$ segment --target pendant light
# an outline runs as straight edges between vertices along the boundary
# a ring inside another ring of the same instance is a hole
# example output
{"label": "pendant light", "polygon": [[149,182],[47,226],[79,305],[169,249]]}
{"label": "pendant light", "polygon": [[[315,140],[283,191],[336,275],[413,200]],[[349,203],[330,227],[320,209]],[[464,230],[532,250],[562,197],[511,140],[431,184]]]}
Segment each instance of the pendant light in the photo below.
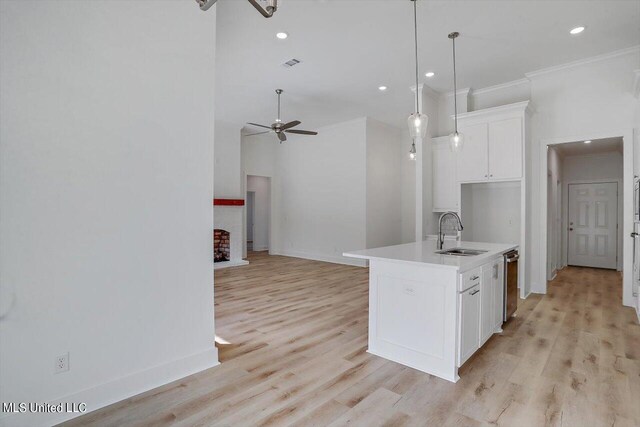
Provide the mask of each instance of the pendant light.
{"label": "pendant light", "polygon": [[417,0],[410,0],[413,2],[414,10],[414,31],[415,53],[415,77],[416,81],[415,92],[416,109],[415,113],[411,114],[408,119],[409,134],[413,141],[409,155],[410,155],[410,159],[415,160],[416,156],[415,141],[416,138],[424,138],[426,134],[428,123],[428,118],[426,115],[419,112],[418,75],[419,75],[418,68],[418,47],[417,24]]}
{"label": "pendant light", "polygon": [[457,93],[456,70],[455,39],[459,36],[459,32],[453,32],[448,35],[448,38],[452,40],[453,52],[453,70],[454,90],[453,94],[454,100],[454,126],[455,124],[454,132],[450,136],[450,147],[451,151],[456,152],[460,151],[462,149],[464,142],[464,136],[458,132],[457,119]]}

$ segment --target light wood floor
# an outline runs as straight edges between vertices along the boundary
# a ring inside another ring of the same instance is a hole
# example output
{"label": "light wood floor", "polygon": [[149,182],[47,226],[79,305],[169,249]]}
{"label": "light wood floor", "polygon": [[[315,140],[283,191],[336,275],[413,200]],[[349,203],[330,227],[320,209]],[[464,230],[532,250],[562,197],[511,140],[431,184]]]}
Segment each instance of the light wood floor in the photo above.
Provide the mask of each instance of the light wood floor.
{"label": "light wood floor", "polygon": [[94,412],[66,424],[89,426],[203,426],[306,425],[405,426],[536,426],[551,425],[574,426],[640,426],[640,327],[633,309],[621,307],[621,276],[618,272],[583,268],[565,268],[551,284],[547,296],[532,295],[519,307],[518,316],[506,325],[503,335],[495,335],[460,371],[461,380],[454,384],[366,353],[367,343],[367,269],[252,253],[249,266],[215,271],[216,334],[230,344],[219,345],[222,365]]}

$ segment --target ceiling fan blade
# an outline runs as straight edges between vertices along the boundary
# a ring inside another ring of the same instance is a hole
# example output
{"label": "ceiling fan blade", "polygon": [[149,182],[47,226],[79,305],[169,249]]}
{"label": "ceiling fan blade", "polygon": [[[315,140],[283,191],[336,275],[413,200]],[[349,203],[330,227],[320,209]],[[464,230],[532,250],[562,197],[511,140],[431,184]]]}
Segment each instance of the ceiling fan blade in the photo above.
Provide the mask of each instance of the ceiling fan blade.
{"label": "ceiling fan blade", "polygon": [[280,142],[283,142],[287,140],[287,139],[286,135],[282,132],[278,132],[280,133],[277,133],[278,139],[279,137]]}
{"label": "ceiling fan blade", "polygon": [[273,132],[271,131],[262,131],[264,132],[260,132],[248,134],[244,134],[243,136],[252,136],[264,134]]}
{"label": "ceiling fan blade", "polygon": [[271,128],[273,127],[264,125],[248,122],[247,124],[254,126],[255,126],[268,129],[273,129]]}
{"label": "ceiling fan blade", "polygon": [[300,124],[301,124],[301,122],[297,120],[296,120],[285,124],[280,127],[281,130],[285,130],[296,126]]}
{"label": "ceiling fan blade", "polygon": [[285,131],[285,132],[294,134],[311,135],[316,135],[319,133],[315,131],[297,130],[293,129],[290,129]]}

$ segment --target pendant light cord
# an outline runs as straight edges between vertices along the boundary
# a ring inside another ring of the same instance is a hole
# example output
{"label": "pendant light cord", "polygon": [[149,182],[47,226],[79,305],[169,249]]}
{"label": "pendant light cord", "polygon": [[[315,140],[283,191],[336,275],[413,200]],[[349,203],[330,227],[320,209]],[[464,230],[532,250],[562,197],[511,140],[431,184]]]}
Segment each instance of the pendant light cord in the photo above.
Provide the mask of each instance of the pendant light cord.
{"label": "pendant light cord", "polygon": [[455,41],[455,37],[452,38],[453,46],[453,65],[454,87],[454,91],[453,95],[454,99],[454,112],[455,132],[456,136],[458,134],[457,121],[457,88],[456,79],[457,81],[456,74],[456,64]]}
{"label": "pendant light cord", "polygon": [[417,0],[413,0],[414,6],[414,31],[415,53],[415,75],[416,85],[415,89],[416,93],[416,111],[419,115],[419,107],[418,84],[418,73],[419,75],[418,66],[418,43],[417,20]]}

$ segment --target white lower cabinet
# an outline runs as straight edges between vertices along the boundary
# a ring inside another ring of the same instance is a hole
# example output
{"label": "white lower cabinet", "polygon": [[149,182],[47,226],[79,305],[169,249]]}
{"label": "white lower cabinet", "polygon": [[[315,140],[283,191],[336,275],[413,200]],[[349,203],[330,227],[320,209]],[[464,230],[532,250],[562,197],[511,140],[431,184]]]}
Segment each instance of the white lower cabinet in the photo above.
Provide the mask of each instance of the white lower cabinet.
{"label": "white lower cabinet", "polygon": [[481,307],[480,308],[481,292],[481,285],[477,285],[461,293],[459,297],[461,314],[460,331],[460,342],[458,358],[458,366],[461,366],[479,347],[479,322]]}
{"label": "white lower cabinet", "polygon": [[[479,348],[483,346],[494,333],[501,332],[502,322],[503,298],[503,258],[497,258],[477,269],[461,274],[459,278],[459,289],[465,289],[459,295],[459,304],[460,314],[458,352],[458,366],[464,364]],[[477,280],[470,281],[471,277]]]}
{"label": "white lower cabinet", "polygon": [[480,341],[479,345],[482,346],[491,336],[495,330],[495,296],[493,279],[492,275],[494,270],[493,263],[483,265],[482,270],[481,295],[480,326]]}

